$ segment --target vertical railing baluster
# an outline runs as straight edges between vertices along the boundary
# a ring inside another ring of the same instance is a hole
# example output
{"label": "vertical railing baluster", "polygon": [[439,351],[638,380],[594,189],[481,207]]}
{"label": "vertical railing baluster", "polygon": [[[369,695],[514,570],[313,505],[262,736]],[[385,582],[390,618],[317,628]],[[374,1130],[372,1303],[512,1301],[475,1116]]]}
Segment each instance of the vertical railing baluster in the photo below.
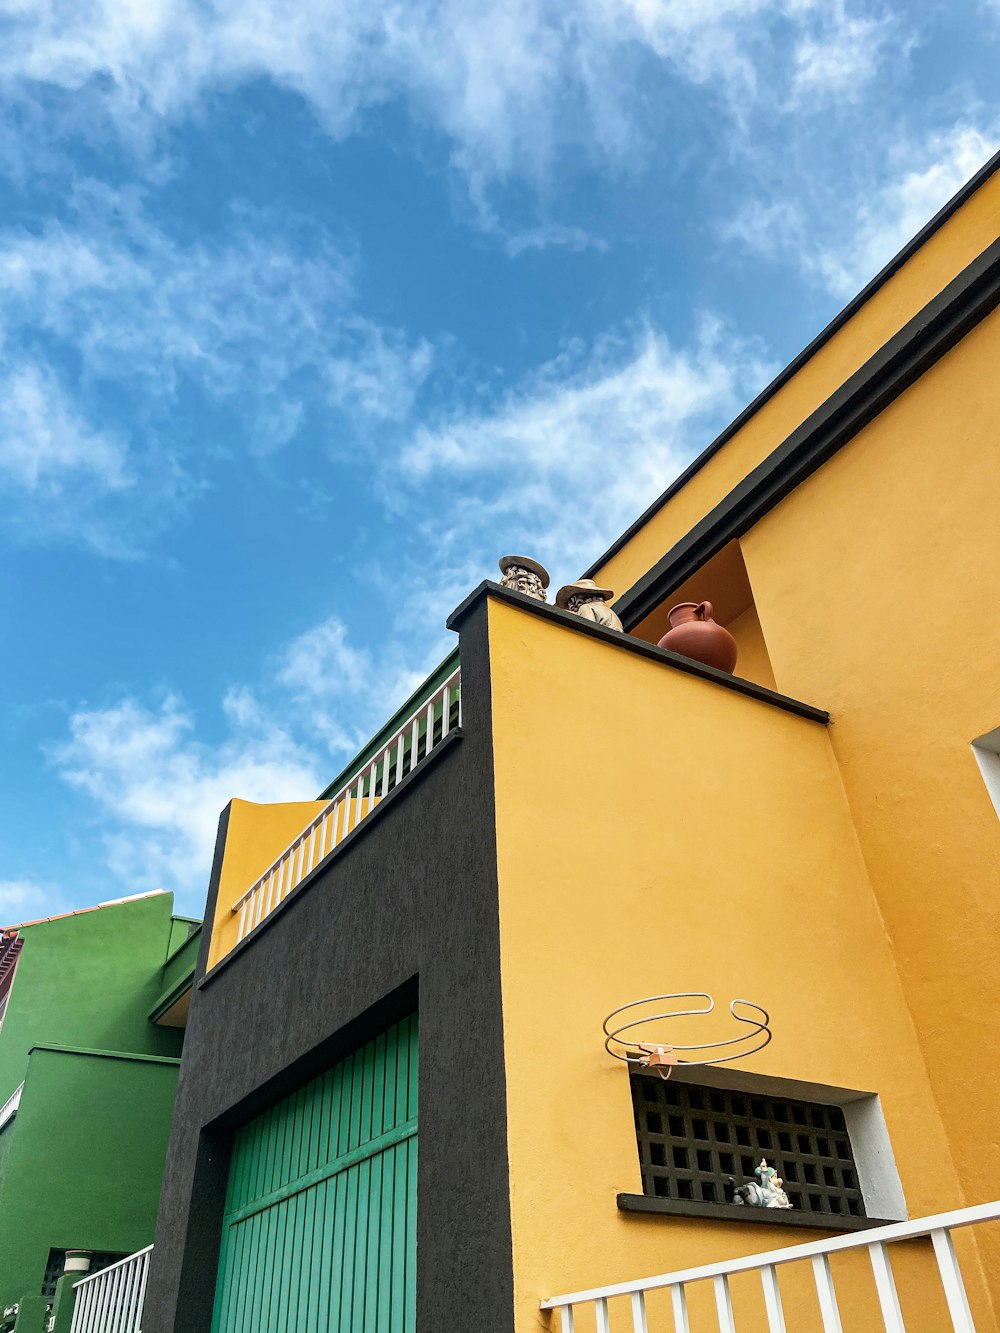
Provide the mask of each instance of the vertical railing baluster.
{"label": "vertical railing baluster", "polygon": [[771,1264],[761,1269],[761,1275],[769,1333],[786,1333],[786,1327],[776,1269]]}
{"label": "vertical railing baluster", "polygon": [[442,694],[442,741],[447,734],[449,729],[450,699],[450,682],[443,687]]}
{"label": "vertical railing baluster", "polygon": [[644,1292],[634,1292],[631,1297],[633,1333],[648,1333],[648,1325],[645,1304]]}
{"label": "vertical railing baluster", "polygon": [[843,1333],[832,1273],[827,1255],[821,1254],[813,1257],[812,1262],[813,1272],[821,1313],[824,1333]]}
{"label": "vertical railing baluster", "polygon": [[413,721],[411,736],[412,736],[411,743],[409,770],[410,772],[415,767],[418,761],[419,737],[420,720],[418,714]]}
{"label": "vertical railing baluster", "polygon": [[238,928],[238,940],[242,941],[246,933],[246,923],[247,915],[250,899],[246,897],[241,904]]}
{"label": "vertical railing baluster", "polygon": [[728,1279],[727,1275],[722,1274],[713,1278],[713,1285],[720,1333],[736,1333],[735,1325]]}
{"label": "vertical railing baluster", "polygon": [[141,1333],[141,1326],[144,1307],[144,1302],[151,1256],[151,1251],[147,1250],[141,1259],[141,1276],[137,1304],[135,1333]]}
{"label": "vertical railing baluster", "polygon": [[675,1329],[675,1333],[690,1333],[690,1326],[685,1287],[680,1283],[669,1287]]}
{"label": "vertical railing baluster", "polygon": [[433,739],[434,723],[434,705],[433,700],[428,705],[426,712],[426,724],[425,757],[429,755],[434,743]]}
{"label": "vertical railing baluster", "polygon": [[121,1271],[121,1280],[119,1296],[119,1307],[118,1322],[115,1329],[115,1333],[132,1333],[131,1310],[132,1280],[134,1269],[134,1264],[126,1264]]}
{"label": "vertical railing baluster", "polygon": [[883,1320],[887,1333],[906,1333],[893,1274],[886,1246],[876,1243],[868,1246],[868,1251],[873,1270],[875,1282]]}
{"label": "vertical railing baluster", "polygon": [[608,1305],[607,1299],[603,1298],[599,1298],[595,1303],[595,1311],[596,1333],[610,1333]]}
{"label": "vertical railing baluster", "polygon": [[563,1306],[561,1310],[562,1333],[575,1333],[575,1323],[573,1306]]}
{"label": "vertical railing baluster", "polygon": [[950,1231],[945,1228],[931,1232],[931,1238],[953,1328],[956,1333],[976,1333],[961,1272]]}

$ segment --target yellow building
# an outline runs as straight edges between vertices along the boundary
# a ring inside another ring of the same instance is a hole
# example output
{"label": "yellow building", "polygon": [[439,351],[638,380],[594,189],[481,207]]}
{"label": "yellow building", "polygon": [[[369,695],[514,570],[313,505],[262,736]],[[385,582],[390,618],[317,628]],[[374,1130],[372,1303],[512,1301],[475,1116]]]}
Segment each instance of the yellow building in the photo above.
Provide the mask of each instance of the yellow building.
{"label": "yellow building", "polygon": [[[1000,1024],[997,906],[1000,881],[1000,160],[995,158],[587,572],[615,595],[623,633],[487,581],[451,615],[458,649],[316,802],[265,808],[234,800],[221,821],[148,1291],[144,1333],[233,1333],[237,1330],[454,1330],[617,1329],[996,1329],[1000,1228],[980,1206],[1000,1197],[994,1034]],[[727,1004],[744,997],[768,1010],[773,1041],[744,1060],[676,1068],[671,1080],[607,1054],[601,1022],[617,1007],[650,995],[706,992],[717,1010],[648,1029],[646,1041],[683,1047],[739,1035]],[[672,606],[708,600],[738,646],[733,676],[659,646]],[[764,1209],[733,1202],[762,1156],[780,1172],[791,1208]],[[801,1263],[723,1271],[728,1260],[811,1242]],[[635,1280],[709,1265],[710,1273],[645,1287]],[[899,1224],[959,1209],[945,1222]]]}

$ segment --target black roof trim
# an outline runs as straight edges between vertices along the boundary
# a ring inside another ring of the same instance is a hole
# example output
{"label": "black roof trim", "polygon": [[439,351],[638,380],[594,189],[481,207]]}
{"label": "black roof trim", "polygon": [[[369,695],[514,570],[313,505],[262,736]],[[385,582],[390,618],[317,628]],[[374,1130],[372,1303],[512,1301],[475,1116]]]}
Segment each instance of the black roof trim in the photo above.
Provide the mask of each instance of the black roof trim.
{"label": "black roof trim", "polygon": [[829,714],[825,710],[744,679],[705,665],[692,659],[607,627],[488,580],[479,584],[460,604],[447,620],[448,629],[459,629],[464,618],[485,597],[492,597],[539,617],[556,622],[571,630],[600,640],[614,647],[658,662],[686,674],[694,676],[793,714],[824,725],[829,722]]}
{"label": "black roof trim", "polygon": [[729,541],[740,536],[842,447],[1000,304],[1000,243],[998,239],[875,354],[701,520],[614,604],[626,630],[631,630]]}
{"label": "black roof trim", "polygon": [[710,460],[802,368],[913,255],[1000,167],[1000,151],[990,159],[894,257],[761,392],[615,541],[581,576],[591,578],[632,539],[635,534],[707,464]]}

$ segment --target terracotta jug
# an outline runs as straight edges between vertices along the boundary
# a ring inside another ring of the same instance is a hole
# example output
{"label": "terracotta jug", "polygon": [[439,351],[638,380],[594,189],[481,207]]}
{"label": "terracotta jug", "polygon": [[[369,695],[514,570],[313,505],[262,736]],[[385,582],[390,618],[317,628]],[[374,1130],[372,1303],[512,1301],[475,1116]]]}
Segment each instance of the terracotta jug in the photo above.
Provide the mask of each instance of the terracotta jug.
{"label": "terracotta jug", "polygon": [[714,621],[712,603],[705,601],[699,603],[680,603],[667,612],[671,629],[660,639],[658,646],[668,649],[725,672],[732,673],[737,662],[737,645],[728,630]]}

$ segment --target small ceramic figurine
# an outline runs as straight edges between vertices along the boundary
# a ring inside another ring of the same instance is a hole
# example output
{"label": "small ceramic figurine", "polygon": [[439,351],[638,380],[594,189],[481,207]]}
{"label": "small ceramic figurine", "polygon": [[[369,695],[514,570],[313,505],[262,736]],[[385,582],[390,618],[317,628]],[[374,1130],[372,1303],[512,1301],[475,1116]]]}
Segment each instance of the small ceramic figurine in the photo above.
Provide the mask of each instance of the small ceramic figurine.
{"label": "small ceramic figurine", "polygon": [[739,1185],[730,1177],[734,1195],[733,1202],[738,1205],[744,1205],[753,1207],[791,1209],[792,1207],[783,1188],[783,1181],[777,1175],[776,1169],[767,1165],[766,1161],[763,1157],[754,1174],[758,1177],[757,1182],[749,1182]]}
{"label": "small ceramic figurine", "polygon": [[546,593],[550,580],[549,574],[542,565],[529,557],[516,555],[504,555],[499,562],[501,573],[500,586],[523,593],[542,602],[546,602]]}
{"label": "small ceramic figurine", "polygon": [[612,590],[599,587],[593,580],[582,578],[573,583],[565,585],[558,590],[555,600],[556,606],[568,610],[597,623],[622,632],[623,628],[621,621],[608,603],[615,595]]}

